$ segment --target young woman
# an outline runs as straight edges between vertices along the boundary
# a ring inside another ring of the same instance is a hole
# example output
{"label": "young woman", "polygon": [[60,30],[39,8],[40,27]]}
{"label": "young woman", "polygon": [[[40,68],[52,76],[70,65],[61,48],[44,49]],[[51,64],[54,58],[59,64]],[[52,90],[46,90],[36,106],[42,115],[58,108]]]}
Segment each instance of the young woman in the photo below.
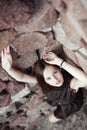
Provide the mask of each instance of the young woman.
{"label": "young woman", "polygon": [[49,52],[43,56],[43,59],[37,61],[34,66],[34,73],[35,75],[33,76],[25,74],[18,70],[13,68],[12,65],[12,59],[9,46],[8,47],[4,49],[1,53],[1,60],[3,69],[5,69],[7,73],[18,81],[23,82],[33,83],[37,83],[38,82],[44,94],[46,94],[47,98],[47,101],[49,104],[57,107],[55,111],[49,116],[49,121],[53,123],[58,121],[62,119],[64,119],[73,113],[79,111],[81,108],[83,104],[83,95],[82,88],[86,86],[87,84],[87,73],[86,75],[83,71],[76,67],[69,64],[65,61],[52,52]]}

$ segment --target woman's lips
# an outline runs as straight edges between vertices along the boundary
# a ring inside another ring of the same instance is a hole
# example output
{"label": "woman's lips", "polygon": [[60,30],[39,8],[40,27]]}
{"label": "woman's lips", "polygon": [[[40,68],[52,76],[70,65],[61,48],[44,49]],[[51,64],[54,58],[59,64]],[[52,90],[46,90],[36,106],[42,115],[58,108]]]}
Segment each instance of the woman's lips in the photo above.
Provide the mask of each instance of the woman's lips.
{"label": "woman's lips", "polygon": [[59,81],[57,81],[56,85],[60,85],[61,83],[60,79]]}

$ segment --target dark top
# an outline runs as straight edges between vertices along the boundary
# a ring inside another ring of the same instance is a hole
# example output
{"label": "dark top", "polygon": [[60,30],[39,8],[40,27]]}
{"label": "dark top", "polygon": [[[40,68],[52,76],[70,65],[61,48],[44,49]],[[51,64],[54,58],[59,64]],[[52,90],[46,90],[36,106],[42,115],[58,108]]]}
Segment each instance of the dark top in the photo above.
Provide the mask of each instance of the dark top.
{"label": "dark top", "polygon": [[47,95],[47,101],[50,105],[55,106],[57,106],[57,108],[54,112],[55,117],[61,119],[61,118],[64,119],[70,115],[74,112],[76,112],[80,110],[82,106],[83,102],[83,93],[82,88],[79,89],[77,93],[73,93],[73,92],[69,90],[70,84],[70,80],[71,82],[72,77],[69,73],[65,72],[63,73],[62,73],[64,78],[64,82],[62,86],[60,87],[53,87],[53,89],[48,92]]}

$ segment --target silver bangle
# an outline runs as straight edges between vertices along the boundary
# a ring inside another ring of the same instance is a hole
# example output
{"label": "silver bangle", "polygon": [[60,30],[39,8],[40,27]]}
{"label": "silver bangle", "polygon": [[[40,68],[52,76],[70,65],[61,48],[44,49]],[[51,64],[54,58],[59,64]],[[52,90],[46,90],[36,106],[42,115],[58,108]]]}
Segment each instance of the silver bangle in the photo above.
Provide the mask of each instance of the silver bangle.
{"label": "silver bangle", "polygon": [[62,66],[65,61],[63,59],[60,65],[60,68],[62,68]]}

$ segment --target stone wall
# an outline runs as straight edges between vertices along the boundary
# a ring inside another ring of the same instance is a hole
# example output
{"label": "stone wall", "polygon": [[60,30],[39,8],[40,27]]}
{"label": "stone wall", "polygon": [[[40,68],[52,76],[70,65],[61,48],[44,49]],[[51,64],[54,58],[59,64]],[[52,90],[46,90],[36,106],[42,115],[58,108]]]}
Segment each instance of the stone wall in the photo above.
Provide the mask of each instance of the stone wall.
{"label": "stone wall", "polygon": [[[85,6],[86,0],[69,0],[71,1],[63,0],[7,0],[0,0],[0,53],[6,46],[10,45],[11,52],[13,59],[13,66],[22,70],[27,73],[31,73],[31,67],[38,59],[38,52],[40,57],[48,51],[52,50],[57,52],[57,54],[61,53],[62,56],[63,52],[66,56],[66,61],[67,61],[80,67],[87,73],[87,28],[87,7]],[[0,130],[29,130],[30,127],[34,125],[41,120],[48,116],[51,111],[56,108],[50,107],[46,102],[46,97],[42,93],[38,85],[24,83],[20,83],[16,81],[7,74],[2,68],[0,62]],[[55,33],[51,30],[52,26]]]}

